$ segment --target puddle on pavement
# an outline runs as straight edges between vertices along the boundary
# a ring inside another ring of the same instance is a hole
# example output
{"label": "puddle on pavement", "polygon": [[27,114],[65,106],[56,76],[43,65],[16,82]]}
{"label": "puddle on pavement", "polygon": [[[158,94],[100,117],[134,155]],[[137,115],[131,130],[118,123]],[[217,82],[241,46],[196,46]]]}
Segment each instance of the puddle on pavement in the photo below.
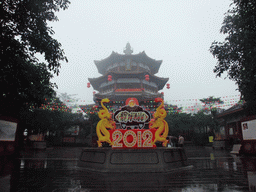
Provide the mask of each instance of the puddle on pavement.
{"label": "puddle on pavement", "polygon": [[249,191],[256,191],[256,158],[252,157],[242,158],[236,156],[225,158],[215,158],[211,156],[210,158],[193,158],[189,159],[189,163],[193,168],[177,172],[172,172],[167,174],[159,173],[102,173],[89,172],[81,168],[77,167],[77,160],[59,160],[39,159],[27,158],[29,159],[3,160],[0,164],[0,178],[5,176],[10,175],[10,189],[15,192],[22,191],[65,191],[71,192],[72,191],[82,192],[87,191],[138,191],[177,191],[181,192],[226,191],[242,192]]}

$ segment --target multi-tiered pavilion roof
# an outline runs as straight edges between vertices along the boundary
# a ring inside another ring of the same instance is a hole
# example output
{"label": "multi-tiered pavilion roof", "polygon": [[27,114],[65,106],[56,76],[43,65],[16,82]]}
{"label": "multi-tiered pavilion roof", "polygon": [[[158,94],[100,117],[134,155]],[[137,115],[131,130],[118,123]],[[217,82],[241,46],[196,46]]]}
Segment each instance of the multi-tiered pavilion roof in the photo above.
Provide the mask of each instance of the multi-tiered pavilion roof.
{"label": "multi-tiered pavilion roof", "polygon": [[159,97],[163,98],[163,94],[158,92],[163,89],[169,78],[164,78],[156,76],[158,72],[162,62],[162,60],[155,60],[147,56],[144,51],[138,54],[132,54],[133,52],[129,43],[128,42],[124,50],[124,54],[120,54],[113,51],[110,56],[102,60],[98,60],[94,61],[95,64],[101,76],[96,78],[88,78],[89,81],[94,89],[99,92],[94,94],[94,101],[98,103],[104,98],[109,98],[113,103],[118,102],[123,102],[130,97],[134,97],[138,99],[140,103],[145,103],[154,100],[154,98]]}

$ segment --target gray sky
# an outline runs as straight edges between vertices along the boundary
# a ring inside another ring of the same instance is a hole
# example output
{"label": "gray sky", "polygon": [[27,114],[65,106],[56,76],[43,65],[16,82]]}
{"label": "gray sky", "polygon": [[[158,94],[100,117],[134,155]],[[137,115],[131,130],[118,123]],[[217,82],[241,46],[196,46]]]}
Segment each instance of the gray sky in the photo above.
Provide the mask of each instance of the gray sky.
{"label": "gray sky", "polygon": [[216,78],[213,69],[218,61],[213,57],[209,51],[211,44],[214,40],[223,41],[225,36],[219,33],[224,18],[224,14],[229,8],[231,0],[85,0],[72,0],[68,10],[57,13],[59,20],[58,22],[50,23],[56,34],[53,36],[61,43],[69,62],[62,64],[59,76],[52,79],[52,82],[56,82],[59,88],[57,92],[61,93],[78,94],[76,97],[86,101],[79,104],[86,104],[93,103],[93,88],[87,88],[88,78],[98,77],[100,76],[93,61],[104,59],[110,55],[112,51],[123,54],[123,49],[128,41],[136,54],[143,51],[150,57],[157,60],[163,60],[161,67],[157,76],[162,77],[169,77],[170,89],[165,88],[159,92],[164,92],[166,102],[174,104],[173,100],[186,99],[199,99],[211,96],[218,97],[239,95],[235,82],[223,78]]}

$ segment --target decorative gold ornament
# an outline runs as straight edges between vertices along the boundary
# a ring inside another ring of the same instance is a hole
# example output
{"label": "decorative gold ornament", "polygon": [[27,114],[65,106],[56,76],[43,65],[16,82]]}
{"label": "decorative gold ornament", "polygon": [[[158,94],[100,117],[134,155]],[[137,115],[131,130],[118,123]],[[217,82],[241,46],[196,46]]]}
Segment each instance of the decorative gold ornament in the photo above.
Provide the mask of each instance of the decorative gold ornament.
{"label": "decorative gold ornament", "polygon": [[103,109],[98,112],[98,115],[101,120],[98,123],[96,129],[96,134],[97,132],[98,139],[97,144],[98,142],[98,147],[102,147],[102,142],[106,142],[110,144],[111,145],[113,144],[111,140],[110,139],[110,134],[108,130],[109,129],[115,129],[116,126],[114,121],[112,120],[111,115],[108,110],[103,104],[104,103],[109,103],[110,101],[110,100],[106,98],[101,100],[101,105]]}
{"label": "decorative gold ornament", "polygon": [[156,128],[157,130],[155,133],[155,138],[153,142],[152,140],[152,145],[153,145],[158,141],[162,142],[162,144],[165,148],[167,145],[168,141],[166,138],[168,135],[169,130],[168,123],[163,119],[165,118],[167,114],[163,106],[164,106],[164,100],[161,98],[157,98],[156,97],[155,102],[161,102],[161,104],[157,109],[153,116],[154,118],[154,120],[151,120],[150,125],[149,123],[149,128],[151,129]]}

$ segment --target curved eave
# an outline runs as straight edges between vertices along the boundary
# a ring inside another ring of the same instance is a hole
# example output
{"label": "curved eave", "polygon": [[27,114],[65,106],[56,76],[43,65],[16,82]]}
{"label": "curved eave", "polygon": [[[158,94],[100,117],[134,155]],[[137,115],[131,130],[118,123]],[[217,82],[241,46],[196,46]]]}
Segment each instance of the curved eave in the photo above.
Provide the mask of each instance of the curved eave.
{"label": "curved eave", "polygon": [[127,94],[117,95],[112,93],[106,94],[99,94],[99,93],[94,95],[94,101],[98,100],[102,100],[103,98],[107,98],[111,100],[116,101],[120,99],[122,100],[126,100],[128,98],[132,96],[133,97],[137,98],[139,100],[155,100],[153,99],[159,97],[163,98],[163,95],[160,93],[153,94],[143,93],[137,93],[136,95],[132,94]]}
{"label": "curved eave", "polygon": [[[106,75],[95,78],[88,78],[88,79],[91,84],[91,85],[94,89],[95,90],[99,91],[100,89],[100,85],[105,82],[106,82],[107,74]],[[169,81],[169,78],[165,78],[159,77],[152,75],[149,76],[150,80],[151,81],[155,82],[157,84],[158,90],[162,90],[167,82]],[[123,76],[129,75],[129,77],[134,76],[134,78],[139,74],[122,74],[110,73],[115,76],[113,76],[114,79],[116,75],[117,78],[125,77]],[[143,73],[145,72],[140,72]]]}
{"label": "curved eave", "polygon": [[237,104],[233,106],[232,107],[226,110],[221,113],[217,114],[218,115],[215,117],[220,118],[230,115],[235,115],[233,114],[244,110],[243,105],[241,104]]}
{"label": "curved eave", "polygon": [[145,62],[150,69],[153,75],[154,74],[158,73],[160,67],[162,63],[162,60],[157,60],[153,59],[146,55],[145,51],[141,52],[143,53],[139,53],[141,54],[141,59],[143,59],[139,62]]}
{"label": "curved eave", "polygon": [[122,60],[121,57],[122,55],[119,54],[114,52],[113,50],[111,54],[109,57],[108,57],[104,59],[99,61],[100,60],[95,60],[94,62],[97,68],[99,73],[103,75],[105,74],[105,71],[108,66],[109,65],[111,64]]}
{"label": "curved eave", "polygon": [[89,82],[90,82],[92,87],[94,88],[92,89],[99,91],[99,86],[104,82],[106,82],[106,77],[104,76],[100,76],[102,77],[94,78],[88,78]]}
{"label": "curved eave", "polygon": [[106,72],[106,68],[108,68],[108,66],[114,63],[116,63],[124,61],[127,59],[130,59],[138,63],[143,63],[147,65],[150,69],[152,73],[153,74],[157,74],[162,63],[162,60],[155,60],[147,56],[145,52],[143,51],[142,53],[131,55],[123,55],[113,52],[112,52],[110,56],[102,60],[95,60],[94,62],[97,68],[99,73],[104,75]]}
{"label": "curved eave", "polygon": [[155,76],[153,76],[149,78],[153,78],[151,79],[157,84],[158,88],[158,90],[162,90],[167,82],[169,81],[169,78],[163,78]]}

